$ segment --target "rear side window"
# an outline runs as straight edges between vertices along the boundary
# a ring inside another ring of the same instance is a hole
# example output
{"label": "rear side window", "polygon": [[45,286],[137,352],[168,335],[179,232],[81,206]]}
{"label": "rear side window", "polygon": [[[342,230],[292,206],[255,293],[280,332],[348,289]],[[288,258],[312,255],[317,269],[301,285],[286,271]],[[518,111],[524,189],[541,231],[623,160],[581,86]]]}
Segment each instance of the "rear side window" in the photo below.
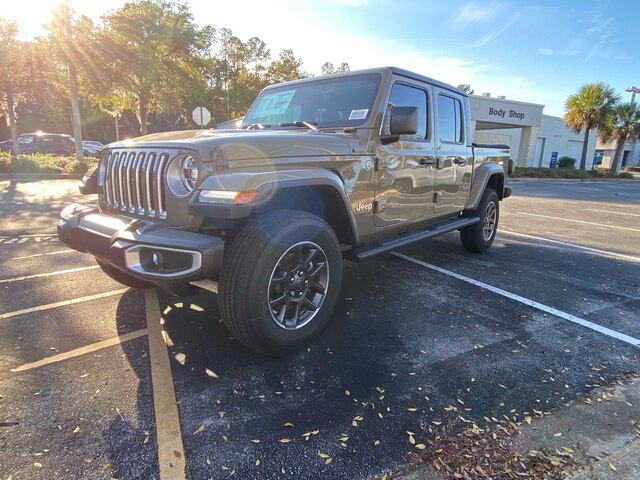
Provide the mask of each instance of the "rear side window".
{"label": "rear side window", "polygon": [[34,141],[34,137],[32,136],[20,136],[18,140],[20,145],[32,144]]}
{"label": "rear side window", "polygon": [[428,138],[427,109],[427,94],[424,90],[403,84],[397,83],[392,87],[388,108],[385,115],[384,128],[385,133],[390,133],[390,110],[395,106],[414,106],[418,108],[418,126],[416,134],[412,135],[401,135],[401,138],[409,139],[422,140]]}
{"label": "rear side window", "polygon": [[440,94],[438,97],[438,134],[441,142],[454,143],[463,143],[462,105],[460,101],[452,97]]}

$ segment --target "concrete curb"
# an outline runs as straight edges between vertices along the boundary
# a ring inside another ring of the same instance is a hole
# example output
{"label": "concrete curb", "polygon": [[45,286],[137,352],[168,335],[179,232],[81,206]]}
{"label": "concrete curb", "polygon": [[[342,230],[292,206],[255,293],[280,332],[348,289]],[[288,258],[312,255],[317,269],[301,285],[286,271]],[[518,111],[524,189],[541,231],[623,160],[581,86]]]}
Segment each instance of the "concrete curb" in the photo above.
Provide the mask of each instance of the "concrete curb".
{"label": "concrete curb", "polygon": [[68,179],[81,180],[84,175],[82,174],[66,174],[44,173],[0,173],[0,181],[7,180],[22,180],[27,181],[50,180],[64,180]]}

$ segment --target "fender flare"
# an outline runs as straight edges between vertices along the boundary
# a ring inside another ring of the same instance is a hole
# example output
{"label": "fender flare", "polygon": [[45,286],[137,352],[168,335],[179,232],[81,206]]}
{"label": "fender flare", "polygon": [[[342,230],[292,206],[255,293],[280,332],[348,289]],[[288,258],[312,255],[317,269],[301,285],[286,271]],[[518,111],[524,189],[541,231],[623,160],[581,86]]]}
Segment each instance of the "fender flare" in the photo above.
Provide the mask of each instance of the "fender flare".
{"label": "fender flare", "polygon": [[198,194],[193,195],[189,203],[189,215],[211,218],[226,219],[239,219],[248,217],[257,209],[268,207],[269,203],[277,194],[286,191],[303,190],[312,187],[324,190],[339,198],[339,203],[344,207],[343,211],[349,223],[348,227],[355,245],[359,242],[354,213],[343,182],[336,172],[324,169],[308,168],[276,171],[232,172],[213,174],[204,180],[197,189],[199,190],[244,191],[257,191],[258,195],[254,201],[249,204],[241,205],[234,205],[212,204],[198,201]]}
{"label": "fender flare", "polygon": [[497,176],[498,187],[497,192],[499,198],[501,201],[504,197],[505,175],[503,167],[495,163],[484,163],[475,168],[471,189],[465,209],[466,210],[475,210],[479,203],[486,188],[492,177]]}

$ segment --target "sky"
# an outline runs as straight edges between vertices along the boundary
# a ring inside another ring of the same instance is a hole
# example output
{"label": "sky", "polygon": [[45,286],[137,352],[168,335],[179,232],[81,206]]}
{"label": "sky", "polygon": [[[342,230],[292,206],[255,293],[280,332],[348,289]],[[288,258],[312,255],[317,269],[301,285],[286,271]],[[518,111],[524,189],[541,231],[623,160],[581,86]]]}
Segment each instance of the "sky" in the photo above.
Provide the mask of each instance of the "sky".
{"label": "sky", "polygon": [[[274,59],[282,49],[289,48],[304,61],[303,70],[318,75],[323,62],[349,63],[352,70],[391,65],[403,68],[455,85],[469,83],[477,94],[488,92],[493,96],[504,95],[509,99],[545,105],[544,114],[563,116],[565,99],[585,83],[600,81],[610,84],[628,101],[631,95],[623,91],[628,85],[640,86],[640,66],[637,35],[640,25],[636,2],[631,0],[531,0],[509,1],[351,0],[322,0],[318,2],[301,2],[297,0],[190,0],[190,4],[196,24],[230,28],[243,41],[255,35],[267,43]],[[41,25],[47,22],[57,0],[17,0],[7,4],[3,1],[0,16],[19,21],[22,39],[28,39],[44,33]],[[97,19],[107,12],[124,4],[125,0],[68,0],[75,12]]]}

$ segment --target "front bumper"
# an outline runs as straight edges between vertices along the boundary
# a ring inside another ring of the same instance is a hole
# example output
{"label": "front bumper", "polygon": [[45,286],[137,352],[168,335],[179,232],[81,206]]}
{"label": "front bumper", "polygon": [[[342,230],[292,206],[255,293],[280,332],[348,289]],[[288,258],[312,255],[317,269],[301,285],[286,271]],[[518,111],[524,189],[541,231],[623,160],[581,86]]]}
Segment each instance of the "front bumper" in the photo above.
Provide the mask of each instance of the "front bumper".
{"label": "front bumper", "polygon": [[63,209],[57,226],[59,240],[77,251],[90,253],[103,262],[122,271],[127,274],[147,281],[167,290],[174,291],[179,290],[178,286],[194,281],[215,278],[219,275],[222,268],[224,249],[224,241],[217,237],[170,228],[158,223],[101,213],[98,208],[85,207],[78,204],[72,204]]}

